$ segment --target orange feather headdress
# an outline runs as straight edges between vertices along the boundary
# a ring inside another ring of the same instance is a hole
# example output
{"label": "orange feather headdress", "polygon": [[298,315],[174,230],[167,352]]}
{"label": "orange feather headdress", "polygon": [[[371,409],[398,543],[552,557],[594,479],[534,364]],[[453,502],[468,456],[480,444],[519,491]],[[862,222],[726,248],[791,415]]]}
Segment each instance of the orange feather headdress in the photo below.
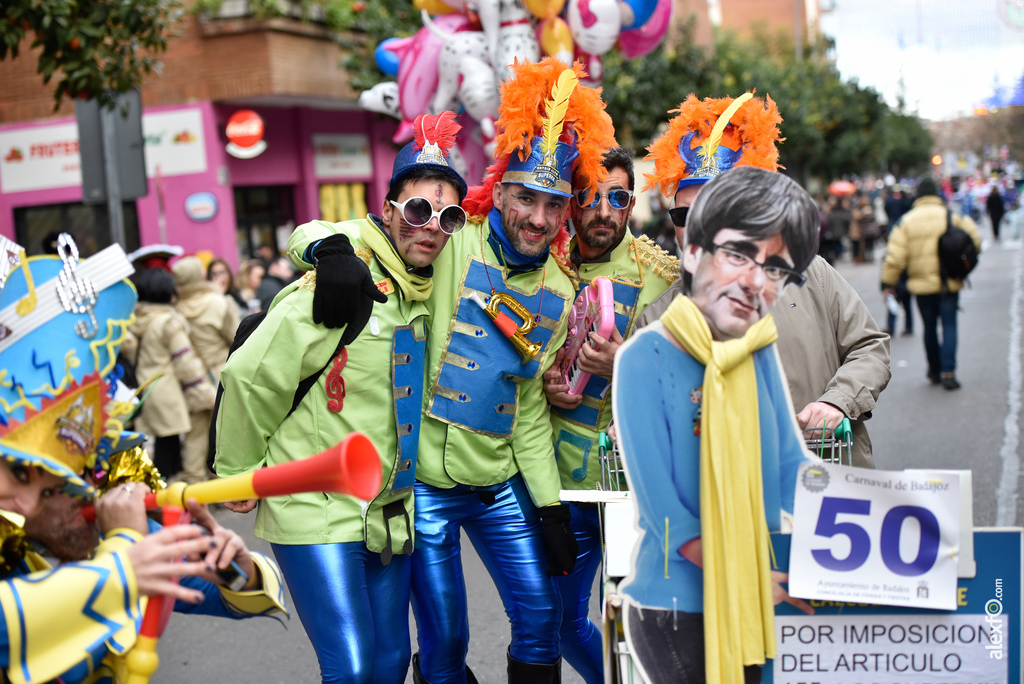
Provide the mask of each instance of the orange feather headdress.
{"label": "orange feather headdress", "polygon": [[488,169],[482,185],[471,188],[463,204],[465,210],[473,217],[483,217],[491,210],[493,186],[498,182],[521,182],[519,174],[535,174],[543,190],[543,169],[537,170],[555,157],[555,146],[561,148],[558,158],[563,164],[573,156],[571,174],[577,184],[574,189],[596,190],[596,184],[608,174],[601,163],[605,152],[616,145],[613,126],[600,95],[602,90],[585,86],[578,82],[587,75],[578,61],[571,68],[549,56],[537,64],[516,62],[513,67],[513,76],[501,85],[501,102],[496,128],[494,161]]}
{"label": "orange feather headdress", "polygon": [[693,93],[673,112],[678,114],[669,123],[669,129],[650,145],[645,160],[655,162],[655,174],[645,176],[647,180],[644,190],[657,186],[665,196],[673,197],[680,188],[690,184],[703,183],[731,168],[742,166],[753,166],[773,171],[779,170],[777,143],[782,141],[778,125],[783,121],[773,100],[767,95],[763,101],[747,92],[738,98],[706,98],[700,101]]}

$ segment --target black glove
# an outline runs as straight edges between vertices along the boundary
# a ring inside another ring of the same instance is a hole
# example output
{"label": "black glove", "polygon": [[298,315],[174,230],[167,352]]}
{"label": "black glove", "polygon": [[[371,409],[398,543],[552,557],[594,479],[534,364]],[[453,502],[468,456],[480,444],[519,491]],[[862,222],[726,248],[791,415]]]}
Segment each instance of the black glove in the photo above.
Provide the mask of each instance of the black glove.
{"label": "black glove", "polygon": [[578,555],[578,545],[570,524],[571,515],[569,505],[564,503],[556,505],[538,508],[542,526],[543,541],[548,560],[547,571],[550,575],[559,576],[567,576],[573,571]]}
{"label": "black glove", "polygon": [[385,303],[388,298],[378,290],[367,265],[355,254],[347,235],[335,234],[323,239],[317,244],[312,253],[316,276],[312,313],[314,322],[333,329],[347,326],[342,338],[343,344],[347,345],[355,339],[366,324],[372,312],[373,302]]}

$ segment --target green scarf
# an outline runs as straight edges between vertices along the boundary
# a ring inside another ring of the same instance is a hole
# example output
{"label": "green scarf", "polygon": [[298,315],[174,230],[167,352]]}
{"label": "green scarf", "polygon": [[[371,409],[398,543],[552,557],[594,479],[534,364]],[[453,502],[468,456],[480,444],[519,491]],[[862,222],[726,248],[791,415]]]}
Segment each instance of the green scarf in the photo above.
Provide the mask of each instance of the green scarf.
{"label": "green scarf", "polygon": [[403,259],[392,242],[374,222],[368,221],[370,228],[365,227],[361,232],[360,236],[390,274],[407,299],[414,301],[424,301],[430,296],[433,286],[432,278],[417,275],[411,272],[410,267]]}
{"label": "green scarf", "polygon": [[769,314],[748,329],[744,337],[722,342],[714,341],[704,315],[688,297],[677,296],[660,320],[688,353],[705,366],[700,434],[700,507],[704,586],[704,616],[706,680],[709,684],[743,682],[743,665],[761,664],[776,655],[769,536],[764,508],[757,382],[752,353],[778,339],[773,319]]}

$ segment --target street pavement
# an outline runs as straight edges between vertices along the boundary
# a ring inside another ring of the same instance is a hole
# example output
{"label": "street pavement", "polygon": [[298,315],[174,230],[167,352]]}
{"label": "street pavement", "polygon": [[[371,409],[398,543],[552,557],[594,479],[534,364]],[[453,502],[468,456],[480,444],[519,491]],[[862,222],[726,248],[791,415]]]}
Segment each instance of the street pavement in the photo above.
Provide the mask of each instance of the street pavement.
{"label": "street pavement", "polygon": [[[963,389],[948,392],[927,382],[920,319],[915,310],[914,336],[896,336],[892,341],[892,379],[868,424],[879,469],[929,468],[970,468],[973,472],[975,526],[1024,525],[1024,515],[1020,501],[1020,416],[1022,315],[1024,311],[1024,251],[1020,239],[993,243],[990,228],[983,220],[984,249],[981,261],[960,299],[958,373]],[[161,667],[152,679],[153,684],[189,684],[214,681],[220,684],[302,684],[320,682],[316,657],[296,616],[283,623],[267,618],[233,621],[174,615],[159,648]],[[468,662],[482,683],[505,682],[505,655],[509,640],[508,623],[495,589],[467,538],[463,543],[470,611],[471,638]],[[879,288],[881,247],[873,264],[838,263],[837,269],[856,288],[881,326],[885,326],[885,309]],[[251,536],[253,514],[242,516],[222,510],[216,514],[221,523],[240,532],[252,548],[269,553],[268,545]],[[583,681],[565,664],[562,681],[574,684]],[[591,604],[592,618],[599,615],[596,595]],[[902,313],[896,331],[903,331]]]}

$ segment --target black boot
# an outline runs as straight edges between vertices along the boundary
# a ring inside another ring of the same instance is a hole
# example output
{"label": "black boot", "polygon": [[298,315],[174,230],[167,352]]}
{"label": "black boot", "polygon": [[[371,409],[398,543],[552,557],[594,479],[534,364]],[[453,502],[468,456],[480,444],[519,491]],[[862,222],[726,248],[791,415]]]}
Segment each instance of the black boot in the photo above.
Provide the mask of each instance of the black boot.
{"label": "black boot", "polygon": [[507,670],[509,684],[560,684],[561,680],[560,675],[561,657],[553,664],[534,664],[518,661],[508,654],[507,659],[508,663]]}
{"label": "black boot", "polygon": [[[413,679],[413,684],[430,684],[423,676],[420,670],[417,653],[413,655],[412,659]],[[475,676],[467,665],[466,668],[466,676],[467,684],[478,684],[478,681]]]}
{"label": "black boot", "polygon": [[418,653],[412,655],[413,684],[430,684],[423,676],[420,670],[418,659],[419,655]]}

